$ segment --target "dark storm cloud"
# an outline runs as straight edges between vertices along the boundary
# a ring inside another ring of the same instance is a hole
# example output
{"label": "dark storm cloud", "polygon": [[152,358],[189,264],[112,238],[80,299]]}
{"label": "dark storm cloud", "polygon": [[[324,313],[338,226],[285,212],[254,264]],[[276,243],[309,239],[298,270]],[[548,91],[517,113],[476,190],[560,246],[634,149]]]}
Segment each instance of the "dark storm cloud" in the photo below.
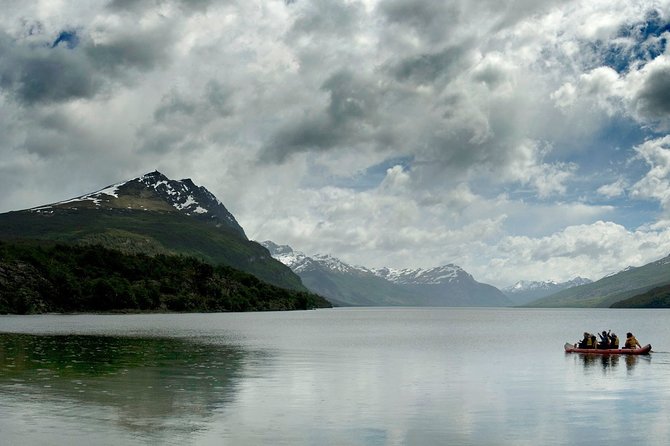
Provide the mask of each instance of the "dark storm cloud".
{"label": "dark storm cloud", "polygon": [[105,43],[97,44],[90,39],[70,31],[62,31],[52,43],[45,38],[41,44],[29,43],[15,39],[5,33],[0,33],[0,89],[8,93],[18,102],[27,105],[58,103],[79,99],[91,99],[112,81],[119,80],[128,80],[135,71],[148,71],[169,60],[167,42],[171,32],[161,29],[118,36]]}
{"label": "dark storm cloud", "polygon": [[229,88],[217,81],[213,79],[206,83],[203,89],[203,93],[200,98],[189,97],[175,91],[169,93],[163,96],[160,104],[154,112],[154,121],[159,124],[166,124],[172,119],[181,119],[184,117],[196,117],[202,122],[208,122],[218,117],[223,117],[231,115],[234,109],[232,102],[233,95]]}
{"label": "dark storm cloud", "polygon": [[461,13],[457,3],[437,2],[418,0],[386,0],[379,3],[378,8],[382,15],[389,23],[401,26],[429,41],[442,41],[458,23]]}
{"label": "dark storm cloud", "polygon": [[231,115],[234,111],[234,107],[232,103],[233,93],[230,88],[227,87],[215,80],[211,80],[205,85],[204,99],[213,113],[222,117]]}
{"label": "dark storm cloud", "polygon": [[161,104],[159,106],[154,112],[154,119],[158,122],[164,122],[169,117],[177,115],[182,115],[191,116],[195,111],[196,107],[195,103],[186,99],[175,93],[164,96]]}
{"label": "dark storm cloud", "polygon": [[661,66],[653,68],[645,79],[644,83],[634,98],[639,113],[646,117],[653,119],[667,119],[670,115],[670,64],[666,64]]}
{"label": "dark storm cloud", "polygon": [[101,81],[96,75],[89,62],[81,53],[62,46],[57,47],[18,45],[16,41],[6,34],[0,34],[0,89],[8,92],[20,102],[29,105],[39,103],[61,102],[74,99],[91,97],[100,89]]}
{"label": "dark storm cloud", "polygon": [[329,0],[317,0],[307,3],[293,24],[290,35],[295,36],[306,34],[330,34],[339,35],[343,37],[348,36],[354,30],[363,14],[363,8],[361,4],[353,2],[351,3]]}
{"label": "dark storm cloud", "polygon": [[432,83],[439,79],[448,77],[456,72],[460,67],[459,63],[467,53],[467,49],[463,46],[457,46],[448,48],[436,53],[430,53],[407,57],[390,65],[389,70],[396,80],[403,81],[410,81],[419,84],[423,84]]}
{"label": "dark storm cloud", "polygon": [[233,115],[235,108],[233,104],[234,95],[230,88],[213,79],[204,84],[202,95],[187,95],[174,91],[164,95],[159,106],[154,110],[153,121],[141,127],[137,134],[140,141],[139,146],[139,152],[166,154],[175,151],[196,151],[206,143],[203,128],[218,120],[224,120]]}
{"label": "dark storm cloud", "polygon": [[212,0],[176,0],[172,1],[168,0],[113,0],[107,4],[107,9],[117,12],[130,12],[135,13],[156,8],[155,7],[165,3],[173,3],[179,5],[182,10],[198,12],[206,11],[208,7],[212,4]]}
{"label": "dark storm cloud", "polygon": [[85,47],[86,55],[92,65],[101,72],[111,75],[124,75],[126,70],[148,71],[163,63],[168,62],[168,49],[169,33],[155,32],[140,32],[142,33],[123,35],[105,44],[95,44],[91,43]]}
{"label": "dark storm cloud", "polygon": [[271,136],[261,156],[262,161],[282,162],[293,153],[313,150],[323,151],[347,144],[356,144],[368,142],[372,136],[371,129],[375,124],[375,119],[379,105],[378,98],[379,93],[373,85],[348,70],[342,70],[329,77],[321,86],[321,90],[329,93],[329,103],[325,109],[317,112],[311,117],[290,123]]}

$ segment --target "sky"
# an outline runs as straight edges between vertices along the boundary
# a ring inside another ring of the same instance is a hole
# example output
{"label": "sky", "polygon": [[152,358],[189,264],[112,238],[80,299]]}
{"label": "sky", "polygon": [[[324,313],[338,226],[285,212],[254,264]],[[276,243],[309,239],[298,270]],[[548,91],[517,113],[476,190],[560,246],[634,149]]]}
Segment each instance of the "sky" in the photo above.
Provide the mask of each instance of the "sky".
{"label": "sky", "polygon": [[213,192],[235,216],[251,239],[286,244],[307,254],[329,254],[351,264],[369,267],[424,268],[455,263],[479,280],[502,288],[521,280],[567,280],[579,276],[595,280],[630,266],[639,266],[670,255],[670,1],[434,0],[166,0],[0,1],[0,212],[23,209],[78,196],[157,169],[172,179],[189,178]]}

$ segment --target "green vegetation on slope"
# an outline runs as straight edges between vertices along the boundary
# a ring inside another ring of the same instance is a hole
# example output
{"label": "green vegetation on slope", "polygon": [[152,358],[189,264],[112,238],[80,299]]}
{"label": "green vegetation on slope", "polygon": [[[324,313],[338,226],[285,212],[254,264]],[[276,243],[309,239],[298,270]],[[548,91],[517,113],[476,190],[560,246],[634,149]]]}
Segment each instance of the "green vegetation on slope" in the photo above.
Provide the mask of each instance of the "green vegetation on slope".
{"label": "green vegetation on slope", "polygon": [[662,259],[637,268],[631,268],[614,275],[609,276],[592,283],[564,290],[547,297],[534,301],[527,305],[533,307],[597,307],[606,308],[618,302],[646,292],[653,288],[670,283],[670,257]]}
{"label": "green vegetation on slope", "polygon": [[197,312],[279,310],[307,309],[331,306],[326,300],[312,293],[281,288],[265,283],[252,275],[224,265],[214,266],[192,257],[165,255],[148,256],[143,254],[128,254],[98,246],[72,246],[31,242],[9,244],[0,242],[0,313],[22,314],[52,312],[101,312],[122,310],[141,311],[188,311]]}
{"label": "green vegetation on slope", "polygon": [[633,297],[616,302],[610,308],[670,308],[670,285],[665,285],[663,286],[654,288],[646,292]]}
{"label": "green vegetation on slope", "polygon": [[265,248],[254,242],[247,240],[232,230],[206,223],[178,212],[147,211],[124,209],[56,209],[49,211],[38,212],[23,211],[0,214],[0,240],[40,239],[73,244],[97,244],[127,253],[164,254],[181,254],[194,257],[212,264],[224,264],[250,273],[264,281],[280,287],[303,291],[307,291],[299,279],[289,268],[272,258]]}

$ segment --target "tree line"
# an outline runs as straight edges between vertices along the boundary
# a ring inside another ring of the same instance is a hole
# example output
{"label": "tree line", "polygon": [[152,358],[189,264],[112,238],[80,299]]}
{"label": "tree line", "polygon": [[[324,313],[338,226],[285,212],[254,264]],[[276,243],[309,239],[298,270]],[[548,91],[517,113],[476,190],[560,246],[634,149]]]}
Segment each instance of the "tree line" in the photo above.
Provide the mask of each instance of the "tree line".
{"label": "tree line", "polygon": [[252,275],[224,265],[213,265],[192,257],[180,255],[160,255],[128,254],[99,246],[48,244],[40,242],[0,242],[0,314],[26,314],[56,312],[104,312],[125,311],[142,312],[147,311],[188,312],[251,311],[308,309],[331,306],[325,299],[313,293],[284,289],[266,283]]}

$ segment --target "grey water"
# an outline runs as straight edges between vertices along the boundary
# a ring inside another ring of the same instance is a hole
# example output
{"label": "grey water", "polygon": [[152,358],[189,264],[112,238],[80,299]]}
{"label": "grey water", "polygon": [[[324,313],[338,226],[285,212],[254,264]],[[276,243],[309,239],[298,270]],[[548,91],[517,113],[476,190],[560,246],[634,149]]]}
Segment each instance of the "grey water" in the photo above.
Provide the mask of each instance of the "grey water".
{"label": "grey water", "polygon": [[[151,444],[184,445],[540,445],[670,444],[670,310],[439,308],[342,308],[315,311],[217,314],[0,316],[0,445],[138,445]],[[584,330],[593,332],[612,329],[622,338],[631,330],[642,343],[654,346],[651,356],[603,357],[563,353],[563,343],[576,341]]]}

